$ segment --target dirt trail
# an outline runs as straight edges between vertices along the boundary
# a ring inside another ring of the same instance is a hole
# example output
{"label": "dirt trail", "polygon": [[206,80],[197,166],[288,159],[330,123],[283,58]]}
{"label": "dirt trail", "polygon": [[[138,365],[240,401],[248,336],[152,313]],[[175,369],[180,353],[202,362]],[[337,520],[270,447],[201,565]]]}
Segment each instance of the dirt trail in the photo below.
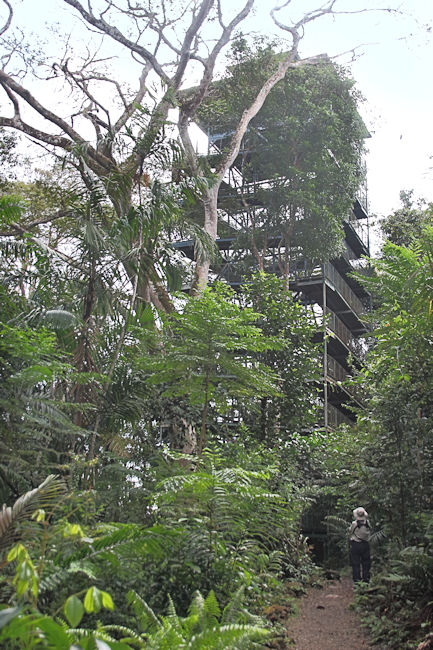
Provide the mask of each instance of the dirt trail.
{"label": "dirt trail", "polygon": [[294,643],[293,647],[297,650],[359,650],[370,648],[367,634],[361,627],[359,617],[349,607],[353,600],[353,589],[351,579],[342,577],[341,581],[328,582],[322,589],[312,588],[302,600],[299,606],[299,615],[287,624],[289,637]]}

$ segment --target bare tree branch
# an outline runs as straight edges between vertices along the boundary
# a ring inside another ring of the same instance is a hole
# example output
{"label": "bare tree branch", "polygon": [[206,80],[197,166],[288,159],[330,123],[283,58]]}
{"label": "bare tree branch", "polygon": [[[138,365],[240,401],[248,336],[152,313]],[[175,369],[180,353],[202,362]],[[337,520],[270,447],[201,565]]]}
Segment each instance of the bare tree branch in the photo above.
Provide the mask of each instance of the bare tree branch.
{"label": "bare tree branch", "polygon": [[62,148],[67,151],[70,151],[73,147],[74,143],[70,140],[61,136],[52,135],[36,128],[26,123],[19,117],[15,116],[14,118],[0,117],[0,126],[16,129],[33,138],[41,141],[49,145]]}
{"label": "bare tree branch", "polygon": [[89,158],[93,160],[100,168],[105,169],[107,173],[112,167],[112,161],[89,145],[82,136],[81,136],[64,120],[47,108],[41,105],[31,93],[3,71],[0,70],[0,84],[4,89],[9,88],[8,96],[10,97],[10,91],[19,96],[40,115],[48,121],[57,126],[70,138],[70,141],[61,136],[51,135],[45,133],[26,124],[20,119],[16,113],[14,119],[0,117],[0,125],[5,126],[10,126],[18,129],[33,137],[39,138],[44,142],[70,150],[73,143],[85,145]]}
{"label": "bare tree branch", "polygon": [[178,88],[182,80],[190,55],[190,50],[193,39],[197,34],[199,29],[208,15],[214,3],[214,0],[203,0],[197,15],[192,21],[186,32],[182,46],[177,70],[173,80],[173,84],[175,88]]}
{"label": "bare tree branch", "polygon": [[137,43],[129,39],[116,27],[107,23],[102,17],[96,18],[91,11],[86,11],[78,0],[64,0],[64,2],[77,9],[87,23],[96,27],[99,31],[108,35],[115,40],[137,54],[152,65],[152,67],[158,75],[166,84],[170,85],[170,80],[163,68],[151,52]]}
{"label": "bare tree branch", "polygon": [[151,68],[150,62],[143,67],[140,77],[139,82],[139,87],[133,100],[133,101],[128,104],[125,104],[125,109],[122,115],[118,119],[115,124],[113,128],[113,133],[118,133],[125,125],[136,109],[137,105],[140,105],[145,95],[146,91],[146,81]]}
{"label": "bare tree branch", "polygon": [[191,117],[205,96],[213,77],[216,60],[221,51],[228,43],[234,30],[247,16],[250,12],[254,4],[254,0],[248,0],[243,8],[233,19],[228,26],[223,28],[223,32],[211,52],[207,60],[200,59],[205,69],[201,80],[196,91],[193,96],[183,103],[182,107],[182,111]]}
{"label": "bare tree branch", "polygon": [[7,31],[11,23],[13,15],[13,10],[9,0],[3,0],[3,3],[7,6],[8,10],[8,17],[3,27],[0,28],[0,36]]}

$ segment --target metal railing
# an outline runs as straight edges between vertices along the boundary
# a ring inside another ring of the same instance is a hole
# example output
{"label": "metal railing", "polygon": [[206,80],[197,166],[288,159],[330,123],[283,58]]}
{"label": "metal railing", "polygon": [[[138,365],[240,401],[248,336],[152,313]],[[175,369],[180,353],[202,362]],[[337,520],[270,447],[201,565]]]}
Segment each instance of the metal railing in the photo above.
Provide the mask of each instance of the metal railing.
{"label": "metal railing", "polygon": [[354,353],[357,354],[357,350],[354,339],[352,335],[350,330],[344,324],[332,311],[328,311],[326,325],[346,346],[348,348]]}
{"label": "metal railing", "polygon": [[353,425],[353,422],[347,416],[332,405],[328,405],[327,420],[329,427],[333,428],[338,426],[342,424],[346,424]]}
{"label": "metal railing", "polygon": [[361,185],[356,195],[356,197],[363,208],[365,211],[367,215],[368,213],[368,192],[367,183],[365,180]]}
{"label": "metal railing", "polygon": [[369,247],[369,224],[359,220],[352,216],[345,219],[345,220],[353,229],[361,241],[368,250]]}
{"label": "metal railing", "polygon": [[[353,312],[362,320],[362,316],[366,310],[365,306],[332,264],[328,262],[323,266],[317,266],[313,267],[298,262],[292,264],[290,271],[290,281],[294,282],[303,280],[316,279],[323,277],[323,272],[325,273],[325,277],[333,289],[342,297]],[[236,263],[228,260],[220,271],[219,275],[224,277],[229,282],[239,282],[246,271],[245,266],[240,262]],[[278,273],[278,268],[269,260],[265,260],[265,272]]]}
{"label": "metal railing", "polygon": [[345,240],[344,244],[345,246],[345,250],[342,254],[342,258],[343,256],[347,261],[351,262],[360,258],[358,256],[351,248]]}
{"label": "metal railing", "polygon": [[348,284],[332,264],[328,262],[323,267],[319,265],[313,268],[309,268],[306,264],[303,266],[298,263],[291,274],[291,279],[295,280],[305,280],[323,277],[323,272],[331,287],[341,296],[356,315],[360,318],[366,310],[364,305]]}
{"label": "metal railing", "polygon": [[353,397],[360,403],[362,403],[363,399],[361,394],[357,385],[349,382],[352,377],[334,358],[327,356],[327,373],[327,377],[337,382],[344,382],[344,387],[345,391]]}
{"label": "metal railing", "polygon": [[334,287],[360,319],[365,311],[365,308],[361,300],[356,295],[343,278],[338,272],[333,265],[328,262],[324,265],[325,269],[325,277]]}

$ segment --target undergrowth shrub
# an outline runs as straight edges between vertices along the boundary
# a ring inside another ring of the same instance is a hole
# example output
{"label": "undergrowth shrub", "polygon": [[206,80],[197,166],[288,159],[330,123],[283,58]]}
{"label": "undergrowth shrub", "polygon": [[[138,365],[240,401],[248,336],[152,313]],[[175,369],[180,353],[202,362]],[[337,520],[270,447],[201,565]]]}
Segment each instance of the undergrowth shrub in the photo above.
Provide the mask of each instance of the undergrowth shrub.
{"label": "undergrowth shrub", "polygon": [[284,494],[269,489],[272,478],[277,471],[275,466],[254,471],[237,466],[227,467],[223,458],[214,451],[206,450],[193,472],[181,467],[177,474],[160,482],[155,495],[156,521],[168,529],[180,531],[169,554],[162,562],[149,565],[149,577],[153,585],[153,601],[161,607],[169,593],[181,612],[194,586],[204,592],[214,589],[221,603],[242,584],[246,586],[247,595],[259,605],[263,603],[264,594],[276,588],[282,576],[285,554],[289,547],[287,539],[294,531],[294,522],[297,516],[295,504],[291,504]]}
{"label": "undergrowth shrub", "polygon": [[390,557],[382,571],[374,577],[371,586],[361,591],[357,598],[357,605],[370,629],[373,642],[381,644],[386,643],[386,648],[402,650],[416,647],[418,643],[432,627],[433,623],[433,519],[430,514],[424,521],[424,534],[422,543],[401,549],[396,557]]}

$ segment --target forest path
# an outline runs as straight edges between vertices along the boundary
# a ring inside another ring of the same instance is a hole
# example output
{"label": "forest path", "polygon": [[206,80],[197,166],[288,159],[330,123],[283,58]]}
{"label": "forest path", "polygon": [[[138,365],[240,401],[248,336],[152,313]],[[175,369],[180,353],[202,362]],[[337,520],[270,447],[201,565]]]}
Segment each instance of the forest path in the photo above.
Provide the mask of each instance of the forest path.
{"label": "forest path", "polygon": [[349,607],[353,600],[353,584],[350,578],[344,577],[340,580],[329,582],[321,589],[311,588],[299,604],[299,615],[294,619],[289,621],[287,626],[289,639],[293,640],[293,648],[297,650],[362,650],[370,647],[367,634],[361,627],[359,616]]}

